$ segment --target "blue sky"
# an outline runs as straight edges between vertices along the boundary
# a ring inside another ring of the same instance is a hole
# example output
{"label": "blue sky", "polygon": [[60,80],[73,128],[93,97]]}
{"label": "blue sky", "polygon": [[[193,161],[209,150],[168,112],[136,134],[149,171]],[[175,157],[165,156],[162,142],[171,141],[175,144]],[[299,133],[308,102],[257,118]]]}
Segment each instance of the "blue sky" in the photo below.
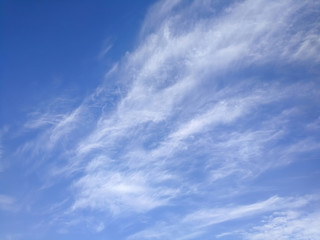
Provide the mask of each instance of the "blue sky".
{"label": "blue sky", "polygon": [[319,1],[267,0],[250,0],[224,1],[219,0],[109,1],[96,0],[40,1],[2,0],[1,5],[0,155],[0,238],[5,240],[64,239],[110,239],[115,240],[188,239],[301,240],[320,239],[320,181],[320,106],[320,39],[320,5]]}

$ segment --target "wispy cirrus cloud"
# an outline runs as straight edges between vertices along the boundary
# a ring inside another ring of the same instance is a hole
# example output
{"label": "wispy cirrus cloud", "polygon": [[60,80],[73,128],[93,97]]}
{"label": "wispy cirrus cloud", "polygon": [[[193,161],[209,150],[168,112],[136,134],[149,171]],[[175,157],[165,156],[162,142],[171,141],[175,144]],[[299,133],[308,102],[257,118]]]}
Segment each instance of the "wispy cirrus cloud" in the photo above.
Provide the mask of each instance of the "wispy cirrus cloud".
{"label": "wispy cirrus cloud", "polygon": [[320,211],[315,211],[311,213],[307,213],[296,211],[281,211],[275,213],[262,222],[261,226],[256,226],[246,233],[243,234],[245,239],[252,240],[267,239],[299,239],[303,240],[312,239],[316,239],[319,237],[320,233],[317,223],[319,222],[320,218]]}
{"label": "wispy cirrus cloud", "polygon": [[[224,4],[212,1],[161,1],[151,8],[142,27],[138,47],[125,55],[106,75],[106,80],[94,92],[75,107],[71,107],[64,111],[48,110],[34,116],[24,127],[30,131],[37,131],[36,138],[20,147],[20,154],[45,155],[47,161],[54,159],[48,166],[51,179],[62,178],[67,179],[68,192],[72,199],[62,216],[82,215],[82,211],[107,212],[115,219],[136,214],[150,214],[160,208],[179,206],[195,208],[195,203],[205,205],[225,198],[226,189],[246,189],[246,194],[251,190],[245,183],[273,168],[287,165],[299,159],[307,160],[320,150],[319,137],[312,131],[319,121],[319,109],[317,105],[320,89],[309,70],[319,63],[319,31],[317,22],[305,20],[311,16],[318,19],[316,15],[319,4],[314,1],[282,1],[247,0]],[[174,220],[182,217],[176,226],[161,222],[130,237],[139,239],[180,239],[195,238],[207,231],[208,226],[281,209],[296,208],[304,205],[304,200],[274,196],[266,200],[248,205],[235,204],[228,207],[212,207],[175,216]],[[105,224],[99,217],[96,224],[98,232],[104,230]],[[306,72],[303,76],[291,72],[295,67]],[[154,219],[164,217],[168,209],[157,215]],[[190,232],[182,233],[183,229],[190,228]]]}
{"label": "wispy cirrus cloud", "polygon": [[84,208],[88,208],[97,209],[103,211],[109,210],[116,215],[122,212],[144,212],[159,206],[166,205],[174,193],[174,190],[161,186],[162,185],[156,186],[155,179],[164,178],[166,177],[164,175],[158,176],[154,175],[154,172],[147,173],[142,170],[131,171],[124,168],[123,171],[114,170],[109,159],[98,158],[88,164],[86,170],[86,174],[76,182],[74,187],[80,190],[76,201],[72,207],[73,210]]}
{"label": "wispy cirrus cloud", "polygon": [[[218,132],[209,139],[216,154],[216,160],[207,159],[203,165],[204,169],[209,166],[210,171],[206,173],[211,180],[223,178],[238,172],[254,174],[260,164],[256,158],[273,150],[265,149],[268,144],[276,143],[283,136],[285,129],[260,125],[243,130],[235,123],[249,124],[255,117],[254,112],[262,108],[275,108],[280,101],[286,101],[295,96],[313,101],[306,89],[313,88],[306,83],[299,83],[300,87],[281,84],[281,78],[273,84],[265,82],[260,86],[256,84],[257,80],[232,80],[225,82],[220,79],[227,69],[240,72],[252,66],[260,66],[274,61],[291,62],[297,58],[300,47],[306,40],[302,33],[307,34],[310,29],[287,29],[288,25],[298,21],[311,3],[304,2],[294,4],[290,1],[272,2],[267,4],[263,1],[244,1],[229,6],[229,8],[212,17],[199,18],[195,21],[187,17],[189,12],[197,5],[197,11],[205,13],[207,9],[196,3],[183,7],[172,15],[168,13],[178,6],[178,2],[166,7],[167,2],[161,3],[165,9],[158,24],[154,24],[152,34],[143,36],[141,45],[134,51],[128,54],[117,69],[109,77],[118,77],[124,79],[124,93],[115,107],[105,109],[97,119],[96,126],[87,137],[80,139],[75,151],[75,156],[68,168],[73,172],[73,166],[84,166],[76,169],[84,169],[97,159],[109,159],[109,169],[102,168],[83,172],[83,176],[73,185],[77,192],[73,209],[88,207],[95,209],[108,209],[113,213],[115,208],[142,211],[141,206],[145,206],[145,211],[165,204],[186,186],[180,184],[189,177],[178,169],[186,162],[176,155],[187,153],[186,149],[195,147],[191,138],[201,139],[208,132],[223,127],[225,132]],[[50,131],[53,137],[59,135],[56,131],[60,132],[69,129],[63,127],[76,112],[64,118]],[[132,204],[131,197],[146,204]],[[91,104],[95,104],[94,100],[83,103],[85,109]],[[288,50],[289,40],[293,35],[295,41]],[[281,110],[292,107],[289,102]],[[305,89],[305,92],[297,92],[296,88]],[[201,145],[203,152],[207,151],[206,146]],[[219,87],[222,83],[227,85],[223,88]],[[210,86],[210,91],[203,86]],[[278,164],[270,162],[269,166]],[[271,155],[277,158],[281,155]]]}
{"label": "wispy cirrus cloud", "polygon": [[[299,198],[290,197],[286,198],[275,196],[268,199],[251,204],[216,208],[206,208],[190,213],[183,217],[167,220],[167,222],[160,222],[149,229],[136,233],[129,237],[129,239],[161,239],[165,238],[172,239],[193,239],[198,238],[205,234],[210,227],[224,222],[240,220],[244,218],[262,216],[267,213],[274,212],[275,216],[280,211],[287,210],[295,212],[299,209],[318,201],[319,197],[315,196],[307,196]],[[245,235],[239,230],[232,233],[224,233],[217,235],[218,238],[231,235]],[[267,228],[268,223],[264,226],[254,228],[255,230]],[[302,226],[301,227],[300,231],[308,231],[306,225]],[[257,232],[256,235],[252,234],[250,237],[260,239]],[[292,230],[296,228],[293,227]],[[280,229],[275,229],[276,231]]]}

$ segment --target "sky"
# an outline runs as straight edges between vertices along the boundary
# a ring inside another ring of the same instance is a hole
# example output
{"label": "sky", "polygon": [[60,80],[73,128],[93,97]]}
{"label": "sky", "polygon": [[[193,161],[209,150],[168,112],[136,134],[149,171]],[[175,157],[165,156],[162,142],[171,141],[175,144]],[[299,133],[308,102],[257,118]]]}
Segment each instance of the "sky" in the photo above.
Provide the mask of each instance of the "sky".
{"label": "sky", "polygon": [[36,0],[1,0],[0,83],[0,240],[34,240],[39,239],[94,240],[201,240],[313,240],[320,239],[320,51],[320,2],[315,0],[192,0],[135,1],[71,0],[64,1]]}

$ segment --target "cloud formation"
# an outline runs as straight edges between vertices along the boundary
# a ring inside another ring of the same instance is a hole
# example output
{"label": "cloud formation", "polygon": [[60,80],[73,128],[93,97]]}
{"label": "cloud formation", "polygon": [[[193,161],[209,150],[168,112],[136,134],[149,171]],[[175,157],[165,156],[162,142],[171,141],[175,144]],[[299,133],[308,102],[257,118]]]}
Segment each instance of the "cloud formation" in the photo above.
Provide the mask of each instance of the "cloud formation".
{"label": "cloud formation", "polygon": [[[177,2],[169,3],[165,1],[158,4],[161,10],[152,22],[152,18],[155,7],[150,10],[145,28],[152,23],[152,32],[145,33],[140,46],[122,60],[116,72],[106,78],[111,79],[115,77],[123,79],[124,93],[115,107],[108,108],[98,119],[95,129],[84,139],[79,142],[75,152],[77,160],[88,166],[100,159],[108,159],[101,169],[84,171],[84,175],[74,186],[79,191],[74,207],[109,208],[113,212],[116,204],[123,210],[141,211],[144,205],[144,211],[166,204],[188,188],[194,188],[193,178],[181,170],[191,157],[201,152],[204,156],[202,161],[198,165],[209,180],[205,180],[204,184],[238,173],[244,177],[257,174],[271,167],[287,163],[294,160],[290,153],[305,140],[317,150],[319,146],[313,138],[303,139],[299,142],[288,142],[275,153],[277,143],[291,134],[291,130],[281,125],[281,121],[291,122],[288,111],[302,111],[288,101],[293,98],[298,98],[313,102],[318,91],[311,82],[294,81],[289,84],[281,79],[265,80],[260,76],[236,77],[233,72],[239,73],[253,67],[257,68],[278,62],[290,64],[295,61],[305,61],[307,56],[317,62],[316,51],[301,54],[303,47],[316,33],[314,23],[302,28],[300,20],[309,14],[309,8],[317,3],[283,1],[266,3],[266,1],[245,1],[233,4],[213,15],[214,5],[196,2],[183,7]],[[261,109],[269,111],[274,108],[278,110],[271,117]],[[268,164],[263,164],[259,159],[263,154]],[[246,127],[254,122],[256,126]],[[203,143],[205,138],[211,144]],[[260,125],[256,118],[262,119]],[[191,14],[192,9],[196,9],[195,13]],[[181,182],[188,182],[188,187]],[[284,107],[278,108],[280,102]]]}
{"label": "cloud formation", "polygon": [[[236,1],[223,4],[219,1],[167,1],[157,2],[149,11],[140,32],[138,45],[132,52],[128,52],[106,75],[106,79],[95,91],[76,106],[69,106],[62,110],[49,108],[42,112],[33,113],[32,119],[24,125],[24,131],[36,133],[34,139],[19,147],[18,154],[41,157],[45,171],[51,183],[60,178],[65,179],[69,198],[55,223],[73,217],[80,219],[97,214],[93,228],[98,232],[103,231],[108,223],[104,216],[117,220],[126,217],[132,219],[136,216],[146,216],[151,222],[143,225],[144,229],[127,235],[128,239],[194,239],[212,232],[221,237],[226,236],[211,229],[213,225],[270,214],[269,218],[262,225],[240,233],[246,239],[288,239],[299,235],[303,239],[320,236],[315,227],[307,231],[305,226],[319,217],[317,213],[299,214],[314,199],[301,193],[301,197],[290,197],[291,192],[279,194],[276,189],[263,191],[264,200],[254,198],[258,187],[254,180],[271,171],[301,161],[311,161],[320,151],[319,137],[313,129],[319,129],[319,103],[320,89],[314,74],[320,60],[320,40],[319,22],[309,19],[319,19],[319,3],[315,1],[302,1],[284,0],[280,1],[254,0]],[[235,203],[236,197],[255,199],[246,204]],[[101,55],[105,54],[111,49],[109,44]]]}

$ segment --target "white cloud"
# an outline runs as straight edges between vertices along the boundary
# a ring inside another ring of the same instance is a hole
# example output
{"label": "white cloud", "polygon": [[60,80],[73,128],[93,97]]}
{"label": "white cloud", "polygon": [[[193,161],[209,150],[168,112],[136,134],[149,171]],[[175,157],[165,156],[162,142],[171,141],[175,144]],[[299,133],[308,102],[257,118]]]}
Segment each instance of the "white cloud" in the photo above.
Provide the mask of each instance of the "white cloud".
{"label": "white cloud", "polygon": [[44,134],[48,141],[48,146],[52,147],[64,136],[70,133],[79,121],[79,119],[84,112],[81,106],[68,113],[64,114],[59,113],[53,114],[49,112],[44,114],[37,114],[39,117],[32,120],[26,123],[25,126],[27,128],[40,128],[44,126],[50,126],[46,130]]}
{"label": "white cloud", "polygon": [[267,240],[271,239],[296,240],[300,240],[319,239],[320,237],[319,223],[320,219],[320,211],[314,211],[308,214],[296,211],[285,211],[283,212],[277,212],[262,222],[262,225],[255,227],[246,233],[244,235],[244,239],[253,240]]}
{"label": "white cloud", "polygon": [[[128,56],[123,67],[119,70],[122,75],[132,76],[132,86],[125,97],[119,102],[117,110],[111,115],[101,117],[97,128],[90,137],[79,146],[79,152],[86,152],[96,148],[100,148],[111,142],[113,137],[121,137],[130,129],[140,124],[163,121],[170,118],[182,104],[182,100],[194,92],[192,90],[204,82],[205,76],[217,74],[221,70],[229,67],[244,66],[249,64],[263,62],[279,57],[286,44],[282,38],[290,40],[290,32],[285,31],[286,25],[291,19],[303,4],[291,4],[291,1],[274,2],[266,4],[265,1],[247,1],[230,8],[226,15],[217,19],[216,18],[200,20],[192,27],[181,33],[180,26],[183,13],[183,9],[179,14],[180,18],[168,17],[163,19],[157,31],[146,38],[138,49]],[[163,7],[179,4],[177,3],[160,2]],[[297,45],[304,40],[298,38],[294,40]],[[242,64],[231,65],[240,60]],[[276,18],[279,24],[274,24]]]}
{"label": "white cloud", "polygon": [[[243,117],[250,119],[250,114],[261,107],[293,96],[297,93],[293,87],[285,87],[278,84],[265,84],[260,87],[255,86],[255,81],[234,83],[230,87],[218,91],[219,74],[230,69],[235,70],[276,60],[291,61],[297,58],[297,49],[286,47],[291,35],[296,37],[290,42],[291,46],[299,46],[305,42],[305,37],[300,34],[295,34],[293,29],[287,31],[287,26],[302,17],[301,12],[312,4],[306,2],[298,3],[288,0],[279,2],[253,1],[249,0],[233,4],[219,15],[200,19],[189,19],[186,15],[196,4],[198,13],[205,13],[207,9],[196,3],[181,8],[179,1],[171,2],[165,1],[158,4],[162,10],[152,19],[153,7],[147,18],[155,31],[147,33],[148,24],[143,27],[145,32],[141,38],[141,44],[134,52],[128,53],[116,70],[119,78],[130,78],[123,80],[125,84],[125,93],[116,106],[100,116],[95,129],[84,139],[80,140],[76,152],[76,165],[87,165],[98,156],[113,159],[109,170],[97,170],[86,172],[75,184],[78,191],[73,209],[88,207],[95,209],[108,209],[115,213],[118,209],[136,211],[146,211],[165,204],[185,187],[180,185],[184,178],[179,169],[185,160],[172,157],[193,143],[187,139],[212,131],[219,125],[230,125]],[[247,171],[247,174],[258,173],[260,161],[253,165],[256,157],[264,154],[266,144],[277,141],[282,133],[281,129],[256,128],[243,131],[235,131],[214,136],[212,148],[224,152],[221,168],[211,169],[211,180],[223,178],[236,172]],[[237,151],[237,159],[247,160],[248,164],[241,168],[239,163],[232,160],[230,148]],[[169,175],[174,187],[169,187],[161,177]],[[153,144],[153,148],[144,147],[149,139]],[[202,85],[208,85],[213,91],[207,92]],[[198,100],[187,104],[189,98]],[[144,204],[137,204],[130,200],[134,199]],[[156,177],[148,177],[150,171]],[[205,165],[210,166],[209,158]]]}
{"label": "white cloud", "polygon": [[98,57],[99,59],[103,59],[108,53],[112,48],[113,45],[111,44],[109,44],[105,46],[101,51]]}
{"label": "white cloud", "polygon": [[189,222],[196,223],[202,227],[211,225],[223,222],[246,217],[259,214],[265,212],[288,208],[298,208],[303,206],[309,203],[314,198],[308,197],[299,199],[291,198],[281,198],[277,196],[274,196],[264,201],[252,204],[233,207],[216,208],[212,209],[207,209],[201,210],[186,216],[183,220],[183,222]]}
{"label": "white cloud", "polygon": [[75,187],[80,189],[77,199],[72,208],[74,210],[81,208],[88,208],[97,209],[102,211],[109,210],[112,214],[116,215],[123,212],[145,212],[159,206],[166,205],[174,193],[170,188],[151,186],[149,181],[152,181],[152,176],[147,176],[143,173],[136,172],[134,173],[104,171],[96,171],[91,174],[90,173],[83,177],[75,183]]}
{"label": "white cloud", "polygon": [[174,8],[181,3],[181,0],[165,0],[163,1],[159,1],[150,8],[147,15],[141,28],[141,35],[147,34],[160,24],[164,20],[168,17]]}
{"label": "white cloud", "polygon": [[[25,124],[25,128],[39,131],[35,141],[30,141],[20,148],[20,152],[47,156],[59,146],[62,150],[52,164],[56,164],[52,176],[72,177],[71,190],[73,201],[70,207],[72,213],[87,209],[98,211],[109,211],[114,217],[135,213],[146,213],[161,206],[172,206],[177,198],[196,193],[207,194],[209,200],[220,198],[202,190],[229,176],[235,176],[233,181],[259,175],[264,170],[294,161],[297,150],[306,152],[320,149],[314,136],[303,135],[299,140],[285,141],[277,145],[294,131],[284,125],[291,123],[292,108],[303,115],[304,106],[313,101],[319,92],[318,87],[303,79],[285,79],[262,74],[246,75],[251,70],[265,65],[273,67],[278,64],[306,63],[319,61],[319,32],[314,24],[307,24],[307,28],[298,25],[309,13],[308,9],[319,5],[315,2],[286,0],[278,1],[256,0],[237,1],[226,8],[216,10],[213,1],[195,1],[188,3],[167,0],[158,3],[151,8],[142,27],[139,45],[133,52],[129,53],[106,74],[106,81],[100,86],[76,108],[47,109]],[[161,222],[155,229],[141,232],[135,238],[163,238],[175,236],[179,239],[193,238],[203,233],[207,226],[283,208],[292,207],[300,201],[287,198],[274,197],[254,204],[204,209],[189,214],[175,227]],[[104,229],[104,224],[99,221],[93,227],[98,232]],[[307,104],[297,107],[292,99],[301,99]],[[181,234],[181,227],[190,227],[190,233]],[[111,49],[109,44],[100,54],[104,55]],[[195,170],[202,177],[195,178]]]}
{"label": "white cloud", "polygon": [[[193,212],[183,217],[178,217],[170,219],[165,222],[159,222],[154,226],[130,236],[129,239],[199,239],[201,235],[205,234],[210,226],[233,220],[242,220],[245,218],[252,217],[263,216],[267,213],[274,212],[275,215],[279,210],[283,211],[286,210],[289,212],[302,208],[311,203],[318,201],[319,197],[315,196],[307,196],[298,198],[290,197],[285,198],[274,196],[269,199],[251,204],[216,208],[207,208]],[[248,236],[248,239],[262,239],[264,238],[253,238],[259,236],[260,232],[266,231],[264,234],[267,234],[266,226],[254,228],[252,232],[247,233],[242,230],[235,230],[235,232],[217,234],[217,237],[229,236],[234,234]],[[297,222],[303,222],[305,219],[299,219],[297,215]],[[270,235],[267,239],[281,239],[279,238],[275,238],[269,237],[276,235]],[[276,231],[281,229],[275,229]],[[296,228],[293,227],[292,230]],[[309,231],[313,232],[314,230]]]}

